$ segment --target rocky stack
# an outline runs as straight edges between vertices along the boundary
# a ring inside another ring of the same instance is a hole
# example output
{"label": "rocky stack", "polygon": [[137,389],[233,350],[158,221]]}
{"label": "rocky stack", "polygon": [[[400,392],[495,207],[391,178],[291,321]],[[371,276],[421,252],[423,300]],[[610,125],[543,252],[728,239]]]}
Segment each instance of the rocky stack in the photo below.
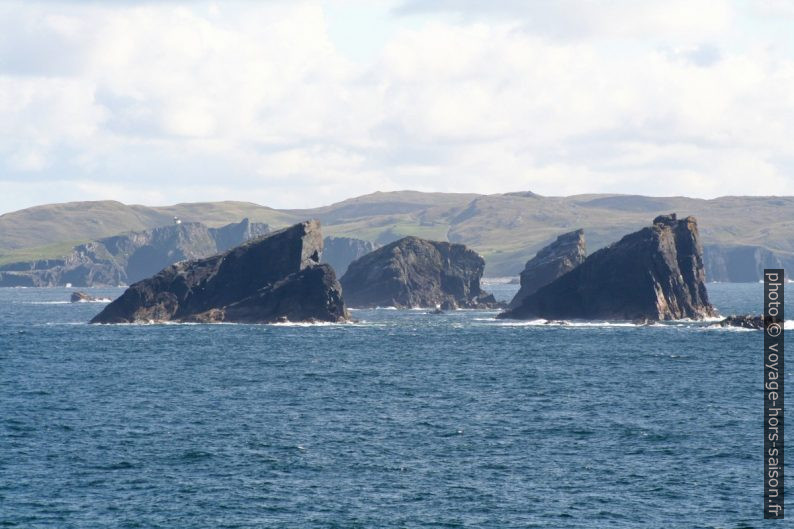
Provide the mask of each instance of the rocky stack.
{"label": "rocky stack", "polygon": [[499,306],[492,295],[481,290],[480,283],[485,264],[482,257],[462,244],[426,240],[416,237],[406,237],[375,250],[351,263],[341,281],[348,304],[352,307],[392,307],[405,308],[442,306],[447,309],[462,308],[490,308]]}
{"label": "rocky stack", "polygon": [[702,250],[695,217],[678,220],[675,214],[658,216],[651,226],[625,236],[620,241],[589,255],[582,264],[523,299],[517,306],[499,315],[503,318],[530,319],[536,318],[555,319],[659,320],[688,318],[701,319],[718,314],[709,301],[706,289]]}
{"label": "rocky stack", "polygon": [[534,258],[527,262],[524,269],[520,275],[520,289],[509,304],[510,309],[519,306],[522,300],[584,262],[586,255],[586,246],[584,234],[584,230],[580,229],[559,236],[556,240],[539,251]]}
{"label": "rocky stack", "polygon": [[331,266],[318,263],[323,243],[318,221],[308,221],[255,239],[224,253],[207,258],[180,262],[166,268],[152,277],[134,284],[119,298],[109,305],[93,319],[92,323],[156,322],[168,321],[267,323],[281,321],[315,321],[338,322],[345,321],[347,317],[340,286]]}

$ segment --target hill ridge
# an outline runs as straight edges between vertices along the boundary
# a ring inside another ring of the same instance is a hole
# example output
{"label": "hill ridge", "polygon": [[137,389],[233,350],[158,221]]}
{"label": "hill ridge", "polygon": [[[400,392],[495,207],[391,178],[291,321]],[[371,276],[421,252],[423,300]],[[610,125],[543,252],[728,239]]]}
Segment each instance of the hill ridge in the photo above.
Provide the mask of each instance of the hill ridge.
{"label": "hill ridge", "polygon": [[[54,257],[65,246],[131,231],[139,231],[169,224],[174,216],[216,227],[248,217],[253,222],[263,222],[275,227],[282,227],[311,218],[319,218],[327,235],[350,237],[384,245],[405,235],[466,244],[485,256],[488,276],[517,274],[536,251],[567,231],[584,227],[592,250],[602,247],[643,226],[649,216],[674,212],[682,216],[692,215],[698,218],[704,245],[730,249],[736,245],[763,249],[766,253],[756,261],[794,263],[794,196],[728,196],[706,199],[677,196],[660,197],[632,194],[598,193],[556,197],[538,195],[529,191],[494,194],[425,192],[405,190],[370,193],[315,208],[295,209],[277,209],[243,201],[184,203],[162,206],[127,205],[117,201],[88,201],[42,205],[0,215],[0,262],[25,259]],[[730,266],[725,265],[720,273],[730,275]]]}

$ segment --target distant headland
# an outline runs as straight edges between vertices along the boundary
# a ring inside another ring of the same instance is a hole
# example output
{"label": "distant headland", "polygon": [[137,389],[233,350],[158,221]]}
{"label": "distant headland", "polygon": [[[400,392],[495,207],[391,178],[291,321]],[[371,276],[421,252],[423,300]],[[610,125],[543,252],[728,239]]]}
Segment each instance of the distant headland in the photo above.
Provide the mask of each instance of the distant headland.
{"label": "distant headland", "polygon": [[484,195],[465,193],[426,193],[415,191],[375,192],[323,207],[299,210],[280,210],[245,202],[191,203],[160,207],[128,205],[112,201],[78,202],[38,206],[0,215],[0,278],[31,267],[29,263],[62,259],[71,255],[75,248],[101,239],[173,225],[176,216],[185,224],[200,223],[207,229],[217,229],[248,218],[253,225],[265,224],[273,231],[312,218],[322,221],[324,235],[348,239],[336,242],[345,265],[349,258],[408,236],[464,244],[479,253],[485,260],[484,276],[517,276],[537,251],[554,241],[558,235],[581,228],[586,231],[588,251],[595,251],[646,225],[653,217],[673,211],[698,218],[704,253],[706,281],[735,282],[758,281],[763,267],[794,269],[794,232],[787,228],[794,220],[794,197],[723,197],[709,200],[688,198],[598,194],[548,198],[530,192]]}

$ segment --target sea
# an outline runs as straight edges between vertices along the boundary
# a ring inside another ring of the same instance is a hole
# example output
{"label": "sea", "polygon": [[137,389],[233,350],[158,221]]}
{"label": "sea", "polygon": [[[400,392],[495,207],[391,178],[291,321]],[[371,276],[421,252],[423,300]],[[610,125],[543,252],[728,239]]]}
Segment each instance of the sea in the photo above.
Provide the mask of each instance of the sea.
{"label": "sea", "polygon": [[[495,311],[461,310],[433,316],[425,310],[353,310],[356,323],[249,325],[211,324],[91,325],[85,323],[103,308],[104,302],[69,303],[72,289],[0,288],[0,527],[41,528],[725,528],[792,527],[791,522],[762,520],[763,333],[687,321],[648,325],[608,322],[513,322],[494,319]],[[761,312],[763,284],[709,284],[710,298],[723,314]],[[509,299],[518,287],[499,280],[485,285],[501,299]],[[115,298],[124,290],[94,288],[88,294]]]}

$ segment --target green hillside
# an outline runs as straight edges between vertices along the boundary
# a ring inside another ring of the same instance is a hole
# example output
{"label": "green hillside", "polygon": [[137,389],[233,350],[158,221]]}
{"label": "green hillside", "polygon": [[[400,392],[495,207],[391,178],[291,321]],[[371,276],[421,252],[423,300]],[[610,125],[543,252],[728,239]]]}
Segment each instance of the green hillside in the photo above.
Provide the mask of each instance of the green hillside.
{"label": "green hillside", "polygon": [[361,238],[383,244],[409,234],[434,239],[466,243],[486,257],[488,275],[516,274],[537,250],[561,233],[581,227],[585,228],[590,252],[650,223],[657,214],[673,212],[697,216],[704,244],[750,245],[763,247],[782,254],[794,254],[794,197],[724,197],[708,200],[679,197],[650,197],[631,195],[579,195],[567,197],[542,197],[529,192],[491,195],[400,191],[365,195],[320,208],[301,210],[278,210],[246,202],[220,202],[181,204],[162,207],[130,206],[111,201],[54,204],[25,209],[0,216],[0,262],[57,256],[74,244],[127,231],[141,230],[171,223],[174,216],[216,227],[245,218],[279,227],[309,218],[321,219],[326,234]]}
{"label": "green hillside", "polygon": [[180,204],[162,207],[150,207],[138,205],[127,205],[114,201],[94,201],[90,202],[74,202],[38,206],[0,215],[0,255],[6,255],[19,249],[45,247],[70,241],[84,242],[129,231],[137,231],[171,224],[175,215],[186,221],[199,221],[211,227],[216,227],[235,222],[247,217],[252,221],[263,222],[276,226],[286,226],[295,219],[292,215],[252,203],[227,201],[223,202]]}

